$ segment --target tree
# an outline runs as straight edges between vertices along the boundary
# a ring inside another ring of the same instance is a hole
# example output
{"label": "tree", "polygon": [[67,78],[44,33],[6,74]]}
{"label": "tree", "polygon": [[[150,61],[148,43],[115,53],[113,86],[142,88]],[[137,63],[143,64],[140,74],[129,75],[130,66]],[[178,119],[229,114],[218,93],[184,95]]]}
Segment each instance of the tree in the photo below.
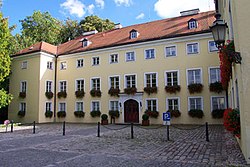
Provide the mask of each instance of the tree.
{"label": "tree", "polygon": [[[11,35],[10,30],[8,26],[8,19],[4,18],[3,17],[2,13],[0,13],[0,82],[2,83],[10,73],[10,65],[11,63],[9,55],[9,51]],[[13,97],[9,94],[7,92],[4,88],[3,84],[1,84],[0,91],[0,108],[1,108],[9,104],[12,98]]]}
{"label": "tree", "polygon": [[96,31],[101,32],[108,30],[110,30],[114,28],[114,23],[108,19],[102,19],[97,16],[93,15],[89,16],[88,16],[84,18],[84,19],[80,21],[81,31],[82,32],[86,32],[94,30],[98,30]]}
{"label": "tree", "polygon": [[31,16],[27,16],[24,20],[20,20],[20,21],[22,25],[22,37],[25,36],[25,37],[33,39],[33,41],[38,42],[44,41],[55,45],[59,43],[58,37],[60,33],[62,25],[60,21],[54,18],[47,12],[42,13],[39,11],[34,11],[33,15]]}

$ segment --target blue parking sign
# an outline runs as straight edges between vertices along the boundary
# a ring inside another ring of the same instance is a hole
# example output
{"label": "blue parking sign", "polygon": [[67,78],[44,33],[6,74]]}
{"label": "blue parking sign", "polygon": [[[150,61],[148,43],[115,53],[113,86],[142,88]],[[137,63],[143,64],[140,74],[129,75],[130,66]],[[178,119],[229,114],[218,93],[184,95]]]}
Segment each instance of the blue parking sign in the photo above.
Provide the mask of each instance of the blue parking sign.
{"label": "blue parking sign", "polygon": [[170,112],[166,112],[164,113],[163,114],[163,121],[170,121]]}

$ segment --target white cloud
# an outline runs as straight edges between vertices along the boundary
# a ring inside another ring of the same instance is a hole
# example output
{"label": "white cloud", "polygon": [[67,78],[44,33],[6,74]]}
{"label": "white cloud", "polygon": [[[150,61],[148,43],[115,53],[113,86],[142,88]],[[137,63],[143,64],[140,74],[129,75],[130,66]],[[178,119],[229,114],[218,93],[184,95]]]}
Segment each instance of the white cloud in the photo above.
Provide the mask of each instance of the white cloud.
{"label": "white cloud", "polygon": [[103,9],[105,4],[104,0],[95,0],[95,2],[98,8],[99,6],[102,10]]}
{"label": "white cloud", "polygon": [[92,4],[88,6],[87,9],[88,12],[91,16],[94,12],[94,10],[95,6]]}
{"label": "white cloud", "polygon": [[183,11],[198,8],[202,11],[214,10],[214,0],[173,0],[159,0],[155,3],[154,8],[155,12],[156,10],[157,15],[163,18],[167,18],[171,17],[180,16],[180,12]]}
{"label": "white cloud", "polygon": [[63,3],[59,5],[66,10],[72,15],[77,15],[75,16],[80,17],[84,16],[85,12],[86,13],[84,9],[85,7],[85,6],[81,1],[77,0],[67,0]]}
{"label": "white cloud", "polygon": [[146,14],[142,13],[140,14],[135,18],[138,19],[142,19],[146,16],[144,15]]}
{"label": "white cloud", "polygon": [[128,6],[132,5],[132,2],[133,4],[132,0],[114,0],[114,2],[115,2],[117,6],[123,6],[121,5]]}

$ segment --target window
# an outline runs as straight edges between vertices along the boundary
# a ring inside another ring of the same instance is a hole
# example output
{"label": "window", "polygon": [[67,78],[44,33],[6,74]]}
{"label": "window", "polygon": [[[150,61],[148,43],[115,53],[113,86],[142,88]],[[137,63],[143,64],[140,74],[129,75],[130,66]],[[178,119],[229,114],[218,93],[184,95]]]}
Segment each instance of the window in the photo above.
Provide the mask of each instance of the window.
{"label": "window", "polygon": [[90,106],[92,106],[92,110],[90,111],[100,111],[100,105],[99,101],[92,101],[92,105]]}
{"label": "window", "polygon": [[157,100],[155,99],[147,99],[146,102],[146,109],[150,111],[158,111],[157,108]]}
{"label": "window", "polygon": [[65,111],[66,113],[66,103],[59,103],[59,111]]}
{"label": "window", "polygon": [[179,98],[170,98],[168,99],[167,100],[167,110],[179,110]]}
{"label": "window", "polygon": [[83,108],[83,102],[76,102],[76,104],[75,108],[76,106],[75,111],[84,111]]}
{"label": "window", "polygon": [[20,103],[19,107],[20,111],[26,111],[26,103],[22,102],[23,103]]}
{"label": "window", "polygon": [[66,62],[61,62],[60,64],[60,68],[61,70],[65,70],[67,67],[67,66]]}
{"label": "window", "polygon": [[197,54],[199,51],[198,43],[189,43],[191,44],[187,44],[187,54]]}
{"label": "window", "polygon": [[218,51],[218,49],[214,41],[209,41],[209,52],[213,52]]}
{"label": "window", "polygon": [[49,61],[47,61],[47,69],[53,69],[53,62]]}
{"label": "window", "polygon": [[59,86],[59,91],[62,92],[66,92],[67,88],[67,81],[60,81],[59,84],[60,88]]}
{"label": "window", "polygon": [[166,72],[166,86],[171,86],[178,85],[178,71],[168,71],[170,72]]}
{"label": "window", "polygon": [[46,106],[45,111],[52,111],[52,103],[50,102],[46,102]]}
{"label": "window", "polygon": [[188,27],[189,29],[193,29],[197,28],[197,21],[194,19],[190,19],[188,22]]}
{"label": "window", "polygon": [[46,92],[52,92],[52,81],[46,81]]}
{"label": "window", "polygon": [[110,57],[110,61],[111,65],[113,63],[118,63],[118,54],[111,54]]}
{"label": "window", "polygon": [[176,46],[170,46],[165,48],[166,57],[169,57],[176,56]]}
{"label": "window", "polygon": [[201,83],[201,69],[194,69],[192,70],[187,70],[188,76],[188,85],[192,84]]}
{"label": "window", "polygon": [[154,59],[155,57],[155,50],[153,49],[148,49],[146,50],[145,51],[145,59]]}
{"label": "window", "polygon": [[96,90],[100,90],[100,78],[93,78],[92,80],[91,78],[92,88],[92,89]]}
{"label": "window", "polygon": [[119,109],[119,101],[110,101],[110,110],[114,111],[118,111]]}
{"label": "window", "polygon": [[213,100],[211,100],[212,104],[212,110],[221,109],[225,109],[225,97],[214,97],[210,98]]}
{"label": "window", "polygon": [[139,34],[137,30],[134,29],[130,31],[130,39],[132,39],[137,38]]}
{"label": "window", "polygon": [[196,109],[203,110],[202,98],[200,97],[189,97],[188,102],[189,100],[189,110]]}
{"label": "window", "polygon": [[220,82],[221,80],[220,72],[220,68],[211,68],[209,69],[210,71],[209,70],[210,78],[210,83]]}
{"label": "window", "polygon": [[135,61],[135,53],[133,52],[126,52],[126,61]]}
{"label": "window", "polygon": [[83,67],[83,61],[84,63],[83,59],[78,59],[77,62],[77,68],[79,68]]}
{"label": "window", "polygon": [[76,91],[80,91],[84,90],[84,80],[82,79],[78,79],[80,80],[76,80]]}
{"label": "window", "polygon": [[92,64],[93,66],[98,65],[99,65],[100,61],[99,63],[99,57],[93,57],[92,60]]}
{"label": "window", "polygon": [[21,81],[20,90],[20,92],[26,92],[27,90],[27,82],[25,81]]}
{"label": "window", "polygon": [[125,82],[126,86],[125,87],[127,88],[136,87],[136,76],[134,75],[128,75],[126,76],[125,77]]}
{"label": "window", "polygon": [[27,61],[23,61],[21,64],[21,68],[23,69],[27,69],[28,62]]}
{"label": "window", "polygon": [[91,44],[91,40],[90,42],[87,38],[83,38],[82,40],[81,38],[82,46],[82,47],[86,47],[90,45]]}
{"label": "window", "polygon": [[145,75],[145,79],[146,83],[145,86],[148,87],[157,87],[157,73],[146,73]]}
{"label": "window", "polygon": [[114,76],[116,77],[110,77],[110,88],[119,88],[119,76]]}

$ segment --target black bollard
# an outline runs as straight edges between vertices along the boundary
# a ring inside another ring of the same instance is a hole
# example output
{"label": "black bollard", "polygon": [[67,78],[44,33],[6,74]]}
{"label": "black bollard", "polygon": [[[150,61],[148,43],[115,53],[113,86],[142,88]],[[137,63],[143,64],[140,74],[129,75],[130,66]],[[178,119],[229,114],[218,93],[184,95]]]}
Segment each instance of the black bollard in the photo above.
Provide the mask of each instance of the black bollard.
{"label": "black bollard", "polygon": [[167,125],[167,141],[169,141],[169,125]]}
{"label": "black bollard", "polygon": [[13,120],[11,120],[11,134],[13,131]]}
{"label": "black bollard", "polygon": [[65,136],[65,120],[63,123],[63,136]]}
{"label": "black bollard", "polygon": [[35,120],[33,123],[33,134],[35,134]]}
{"label": "black bollard", "polygon": [[97,137],[100,137],[100,122],[98,122],[97,135]]}
{"label": "black bollard", "polygon": [[208,123],[206,121],[205,125],[206,129],[206,141],[209,142],[209,134],[208,127]]}
{"label": "black bollard", "polygon": [[133,123],[131,123],[131,139],[134,139],[134,134],[133,127]]}

